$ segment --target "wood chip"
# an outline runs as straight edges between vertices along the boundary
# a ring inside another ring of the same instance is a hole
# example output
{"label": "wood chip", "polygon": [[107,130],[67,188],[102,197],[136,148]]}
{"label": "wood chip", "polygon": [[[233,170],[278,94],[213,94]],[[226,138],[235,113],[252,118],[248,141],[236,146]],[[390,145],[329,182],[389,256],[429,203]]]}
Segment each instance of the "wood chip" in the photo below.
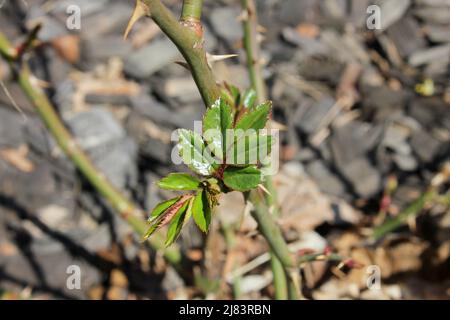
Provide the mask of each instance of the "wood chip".
{"label": "wood chip", "polygon": [[320,31],[319,27],[317,25],[306,23],[301,23],[303,24],[299,24],[296,28],[297,33],[301,36],[307,38],[315,38],[319,35]]}
{"label": "wood chip", "polygon": [[23,145],[16,149],[4,149],[0,150],[0,157],[7,162],[19,170],[23,172],[28,173],[32,172],[35,168],[33,163],[27,158],[28,152],[28,146]]}

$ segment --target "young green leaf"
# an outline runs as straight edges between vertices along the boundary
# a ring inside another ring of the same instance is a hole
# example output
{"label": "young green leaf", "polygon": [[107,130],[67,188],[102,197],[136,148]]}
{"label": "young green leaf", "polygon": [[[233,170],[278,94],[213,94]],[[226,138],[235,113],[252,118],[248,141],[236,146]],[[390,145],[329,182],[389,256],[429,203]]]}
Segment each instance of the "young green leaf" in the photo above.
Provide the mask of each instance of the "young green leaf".
{"label": "young green leaf", "polygon": [[246,130],[250,129],[259,130],[264,128],[268,119],[272,104],[270,100],[259,105],[254,108],[248,110],[238,121],[235,127],[237,129],[241,129]]}
{"label": "young green leaf", "polygon": [[203,122],[203,127],[204,139],[219,158],[222,158],[223,154],[224,147],[226,144],[226,131],[232,127],[232,111],[230,106],[226,104],[224,99],[220,98],[207,110]]}
{"label": "young green leaf", "polygon": [[[260,133],[258,133],[254,130],[247,130],[243,136],[236,136],[235,140],[233,158],[227,153],[227,163],[239,166],[246,165],[254,165],[258,163],[267,157],[271,152],[273,141],[273,137],[269,135],[263,135]],[[235,160],[232,163],[231,160]]]}
{"label": "young green leaf", "polygon": [[201,136],[198,134],[192,131],[184,129],[178,129],[179,139],[179,143],[178,145],[183,162],[192,170],[197,173],[203,175],[211,175],[214,171],[214,164],[215,162],[205,145]]}
{"label": "young green leaf", "polygon": [[[179,199],[171,205],[166,209],[154,216],[156,217],[150,221],[151,224],[148,230],[145,234],[143,238],[146,239],[152,235],[155,231],[171,222],[174,217],[177,213],[192,197],[189,193],[188,195],[184,195],[176,199]],[[160,208],[158,211],[162,210]],[[163,207],[166,205],[162,206]]]}
{"label": "young green leaf", "polygon": [[169,246],[175,242],[181,232],[183,226],[185,222],[185,217],[187,212],[187,208],[189,204],[189,201],[185,201],[185,202],[180,209],[179,209],[174,217],[170,223],[167,233],[165,245],[166,247]]}
{"label": "young green leaf", "polygon": [[238,106],[240,105],[241,95],[239,88],[236,87],[236,86],[228,84],[225,84],[227,89],[231,96],[233,100],[234,105]]}
{"label": "young green leaf", "polygon": [[197,193],[193,201],[192,208],[192,212],[193,218],[195,222],[202,232],[207,232],[211,219],[211,212],[208,199],[207,200],[206,190],[201,189]]}
{"label": "young green leaf", "polygon": [[246,109],[249,109],[254,107],[255,106],[256,98],[256,92],[254,89],[250,89],[245,92],[243,99],[243,104]]}
{"label": "young green leaf", "polygon": [[217,196],[217,194],[214,194],[213,190],[212,190],[208,188],[204,190],[202,197],[203,204],[203,208],[205,219],[207,222],[207,231],[209,228],[209,226],[211,222],[212,216],[212,210],[215,205],[218,205]]}
{"label": "young green leaf", "polygon": [[200,186],[200,182],[197,178],[190,175],[186,173],[172,173],[167,176],[158,182],[158,186],[163,189],[176,190],[195,190]]}
{"label": "young green leaf", "polygon": [[188,202],[188,206],[187,206],[185,218],[184,219],[186,223],[190,218],[192,216],[192,212],[193,202],[195,198],[195,196],[193,196]]}
{"label": "young green leaf", "polygon": [[150,215],[149,221],[157,217],[161,214],[166,210],[180,199],[180,197],[175,197],[177,198],[170,199],[162,202],[157,205],[152,211]]}
{"label": "young green leaf", "polygon": [[221,90],[221,96],[220,94],[221,99],[223,99],[227,104],[232,106],[233,105],[235,104],[235,100],[231,95],[228,90],[224,89]]}
{"label": "young green leaf", "polygon": [[232,121],[231,112],[232,114],[231,108],[225,101],[224,99],[220,98],[206,111],[203,124],[203,131],[206,131],[210,129],[213,129],[221,131],[231,128]]}
{"label": "young green leaf", "polygon": [[248,191],[255,188],[260,184],[262,180],[261,171],[255,167],[251,166],[242,168],[238,167],[228,167],[224,172],[223,177],[223,181],[227,187],[234,190],[243,192]]}

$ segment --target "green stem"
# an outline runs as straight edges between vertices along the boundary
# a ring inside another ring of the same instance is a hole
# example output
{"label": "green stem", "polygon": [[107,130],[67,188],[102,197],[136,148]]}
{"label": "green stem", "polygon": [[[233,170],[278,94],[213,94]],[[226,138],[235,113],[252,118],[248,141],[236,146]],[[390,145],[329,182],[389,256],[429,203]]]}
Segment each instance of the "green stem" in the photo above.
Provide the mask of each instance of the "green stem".
{"label": "green stem", "polygon": [[[216,83],[211,69],[207,61],[206,54],[203,45],[203,39],[201,35],[185,25],[179,23],[170,11],[158,0],[142,0],[142,3],[148,7],[149,15],[161,29],[172,41],[177,47],[190,67],[191,72],[204,102],[206,107],[213,105],[216,100],[220,97],[220,90]],[[200,1],[190,1],[196,3],[196,7]],[[195,9],[196,14],[202,11]]]}
{"label": "green stem", "polygon": [[[243,20],[243,25],[244,37],[243,41],[247,57],[247,66],[250,79],[252,86],[256,93],[258,103],[262,103],[267,99],[265,83],[262,74],[260,52],[260,48],[258,42],[258,18],[255,4],[253,0],[241,0],[241,5],[246,14]],[[275,253],[271,250],[270,252],[275,291],[275,298],[279,300],[285,300],[288,296],[288,286],[287,282],[286,271]],[[277,201],[276,191],[273,185],[272,179],[268,177],[265,184],[270,194],[265,196],[268,206],[273,209],[274,216],[279,216]]]}
{"label": "green stem", "polygon": [[433,188],[432,188],[423,194],[408,207],[403,211],[393,218],[387,221],[373,230],[372,236],[375,240],[379,239],[385,235],[395,230],[406,223],[407,219],[411,216],[417,215],[425,206],[429,202],[437,196],[437,191]]}
{"label": "green stem", "polygon": [[[405,224],[410,216],[415,216],[419,214],[430,201],[438,201],[442,199],[438,191],[441,186],[449,181],[450,177],[450,162],[446,161],[442,166],[440,170],[433,178],[427,191],[424,193],[408,207],[394,217],[388,220],[381,225],[373,229],[371,236],[372,239],[377,240],[379,239],[388,233],[393,231]],[[447,196],[447,203],[450,204],[450,202]]]}
{"label": "green stem", "polygon": [[252,216],[258,223],[258,227],[259,229],[266,239],[270,247],[286,269],[294,268],[296,265],[294,260],[283,237],[281,230],[276,223],[265,202],[261,195],[257,191],[248,193],[248,200],[250,200],[254,207],[252,211]]}
{"label": "green stem", "polygon": [[[236,245],[236,241],[235,234],[236,231],[234,226],[230,224],[226,224],[225,222],[221,221],[221,225],[227,248],[228,254],[234,249]],[[238,277],[234,277],[232,283],[233,297],[236,299],[240,299],[241,295],[241,278],[240,276]],[[234,271],[235,270],[237,266],[236,261],[232,267],[232,271]]]}
{"label": "green stem", "polygon": [[251,83],[257,95],[257,101],[260,103],[264,102],[267,98],[266,92],[266,88],[262,74],[260,51],[260,48],[258,42],[258,21],[256,7],[253,0],[241,0],[241,4],[246,13],[246,14],[243,20],[244,40],[244,45],[247,55],[247,65]]}
{"label": "green stem", "polygon": [[[143,211],[137,207],[109,182],[107,178],[98,170],[77,143],[70,133],[63,124],[43,90],[39,86],[37,80],[31,73],[27,64],[24,63],[17,69],[14,61],[10,60],[10,65],[12,70],[17,70],[18,81],[21,88],[36,109],[37,112],[63,152],[68,156],[83,175],[134,230],[138,235],[142,235],[146,232],[147,225],[144,219]],[[169,262],[175,265],[179,265],[181,261],[181,255],[177,247],[165,249],[165,256]],[[14,51],[14,49],[4,35],[0,33],[0,53],[4,56]],[[151,239],[149,244],[155,249],[159,250],[164,248],[164,241],[160,235]]]}
{"label": "green stem", "polygon": [[[270,251],[271,259],[271,266],[273,275],[275,291],[275,299],[280,300],[286,300],[288,297],[288,286],[286,274],[285,270],[282,264],[277,257],[277,255],[272,251]],[[272,208],[274,218],[275,217],[278,217],[280,214],[277,202],[277,197],[276,190],[273,185],[271,177],[267,177],[265,185],[268,190],[270,194],[265,196],[268,208]]]}
{"label": "green stem", "polygon": [[201,17],[202,11],[203,0],[184,0],[183,3],[182,12],[180,20],[185,21],[194,21],[199,22]]}
{"label": "green stem", "polygon": [[5,34],[0,33],[0,54],[4,59],[8,61],[12,61],[13,60],[17,53],[8,40],[4,35]]}
{"label": "green stem", "polygon": [[312,254],[304,255],[299,258],[297,262],[299,266],[306,263],[310,262],[319,261],[329,261],[340,262],[344,260],[345,259],[341,256],[337,254],[333,253],[328,255],[324,255],[323,253],[315,253],[317,254]]}
{"label": "green stem", "polygon": [[[220,96],[220,90],[216,83],[210,67],[208,65],[201,35],[190,27],[178,22],[167,8],[158,0],[141,0],[147,7],[150,16],[161,29],[172,41],[177,47],[184,57],[189,66],[206,107],[211,106]],[[260,227],[261,232],[268,242],[274,252],[280,260],[285,270],[289,270],[288,274],[291,278],[295,278],[291,269],[296,268],[294,260],[290,255],[289,251],[279,229],[268,210],[264,200],[257,197],[257,192],[250,192],[254,197],[253,203],[256,207],[261,208],[258,213],[254,215]],[[298,292],[298,286],[292,281],[292,283]]]}
{"label": "green stem", "polygon": [[298,299],[300,290],[299,287],[299,277],[295,259],[291,254],[282,234],[281,230],[276,223],[273,216],[269,211],[268,207],[262,196],[257,191],[253,191],[246,194],[246,198],[253,204],[254,208],[251,212],[253,218],[257,221],[259,230],[263,235],[268,243],[271,250],[276,256],[283,267],[285,273],[289,281],[288,285],[289,289],[288,291],[290,299]]}
{"label": "green stem", "polygon": [[285,271],[282,264],[273,251],[270,251],[271,261],[271,267],[273,275],[273,279],[275,292],[275,300],[287,300],[288,298],[287,291],[288,289],[286,276]]}
{"label": "green stem", "polygon": [[[274,282],[275,292],[275,299],[280,300],[286,300],[288,297],[288,287],[286,273],[281,262],[279,260],[274,252],[270,250],[271,260],[271,264]],[[273,210],[273,216],[278,217],[280,214],[277,202],[277,197],[276,190],[273,185],[271,177],[267,177],[265,185],[268,190],[270,194],[265,196],[267,202],[267,206]]]}

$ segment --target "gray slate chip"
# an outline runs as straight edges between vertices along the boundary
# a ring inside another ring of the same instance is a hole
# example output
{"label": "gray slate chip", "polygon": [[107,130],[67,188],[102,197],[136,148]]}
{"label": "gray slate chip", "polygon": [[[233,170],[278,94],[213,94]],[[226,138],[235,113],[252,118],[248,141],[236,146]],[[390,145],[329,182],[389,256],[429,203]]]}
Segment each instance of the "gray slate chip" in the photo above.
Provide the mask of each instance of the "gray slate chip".
{"label": "gray slate chip", "polygon": [[126,74],[139,79],[144,79],[150,76],[154,73],[160,70],[170,63],[174,62],[180,55],[175,45],[168,39],[154,40],[148,45],[139,49],[131,54],[127,55],[124,61],[124,70]]}
{"label": "gray slate chip", "polygon": [[364,198],[369,198],[373,196],[380,191],[381,185],[381,177],[379,173],[376,168],[374,168],[366,158],[358,158],[360,159],[355,159],[342,168],[341,172],[351,184],[358,195]]}
{"label": "gray slate chip", "polygon": [[414,151],[420,159],[422,163],[428,163],[432,162],[439,153],[441,148],[441,143],[430,135],[429,133],[423,130],[418,131],[414,132],[411,138],[411,145]]}

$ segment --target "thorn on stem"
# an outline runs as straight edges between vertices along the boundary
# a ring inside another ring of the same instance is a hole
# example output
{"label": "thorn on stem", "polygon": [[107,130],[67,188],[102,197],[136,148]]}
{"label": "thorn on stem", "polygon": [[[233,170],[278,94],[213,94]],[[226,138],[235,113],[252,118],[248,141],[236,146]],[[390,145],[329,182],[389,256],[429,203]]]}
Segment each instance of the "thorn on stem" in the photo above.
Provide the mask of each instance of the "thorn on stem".
{"label": "thorn on stem", "polygon": [[32,29],[27,36],[26,40],[15,49],[15,59],[19,59],[21,57],[26,53],[28,49],[32,48],[35,43],[37,40],[37,36],[42,27],[42,23],[37,23]]}
{"label": "thorn on stem", "polygon": [[221,61],[232,58],[239,56],[236,54],[217,55],[211,55],[213,54],[206,53],[207,62],[210,68],[212,68],[212,65],[216,62]]}
{"label": "thorn on stem", "polygon": [[136,4],[133,12],[126,28],[123,39],[126,40],[132,28],[137,21],[141,18],[147,15],[149,15],[149,10],[148,6],[144,4],[141,0],[136,0]]}
{"label": "thorn on stem", "polygon": [[271,194],[263,184],[259,184],[258,187],[260,189],[269,196],[271,196]]}
{"label": "thorn on stem", "polygon": [[191,70],[189,64],[183,61],[175,61],[175,63],[181,66],[190,71]]}
{"label": "thorn on stem", "polygon": [[237,21],[242,22],[244,22],[248,20],[249,19],[249,15],[248,10],[244,9],[237,18]]}

